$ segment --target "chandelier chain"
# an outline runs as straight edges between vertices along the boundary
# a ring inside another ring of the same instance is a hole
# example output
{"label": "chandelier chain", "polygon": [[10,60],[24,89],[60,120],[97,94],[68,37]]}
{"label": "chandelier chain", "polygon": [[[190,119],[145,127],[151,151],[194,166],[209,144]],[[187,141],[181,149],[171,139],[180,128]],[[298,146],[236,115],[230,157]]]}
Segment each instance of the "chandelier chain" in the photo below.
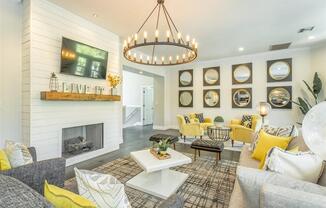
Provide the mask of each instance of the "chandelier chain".
{"label": "chandelier chain", "polygon": [[[160,3],[158,11],[158,15],[156,24],[156,28],[154,29],[158,30],[160,16],[161,6],[162,6]],[[156,45],[154,42],[152,53],[152,62],[153,64],[153,60],[155,53],[155,49]]]}
{"label": "chandelier chain", "polygon": [[159,4],[157,4],[146,19],[141,26],[137,32],[138,33],[139,33],[147,22],[154,12],[156,9],[158,5],[159,7]]}
{"label": "chandelier chain", "polygon": [[174,42],[175,42],[175,39],[174,34],[172,30],[171,25],[167,16],[166,10],[163,4],[163,9],[165,17],[166,20],[171,34]]}

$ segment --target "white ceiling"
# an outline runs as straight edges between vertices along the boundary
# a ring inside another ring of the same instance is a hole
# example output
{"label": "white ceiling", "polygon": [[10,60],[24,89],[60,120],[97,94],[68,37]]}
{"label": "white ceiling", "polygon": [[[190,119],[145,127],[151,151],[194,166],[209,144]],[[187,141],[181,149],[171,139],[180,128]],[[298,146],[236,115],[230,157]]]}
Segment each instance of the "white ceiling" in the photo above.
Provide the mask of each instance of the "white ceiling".
{"label": "white ceiling", "polygon": [[[200,60],[207,60],[219,58],[268,51],[270,45],[288,42],[293,42],[291,48],[311,46],[321,41],[326,39],[326,0],[165,0],[165,4],[179,30],[184,34],[188,34],[196,38],[199,43],[199,56]],[[99,25],[119,35],[123,38],[136,32],[146,17],[156,4],[156,0],[48,0]],[[315,26],[314,31],[301,34],[296,33],[301,27]],[[149,26],[153,29],[144,28],[149,32],[154,30],[154,23],[152,21]],[[244,47],[243,53],[238,51],[238,47]],[[315,39],[309,41],[308,36],[314,36]],[[93,17],[94,13],[98,17]]]}

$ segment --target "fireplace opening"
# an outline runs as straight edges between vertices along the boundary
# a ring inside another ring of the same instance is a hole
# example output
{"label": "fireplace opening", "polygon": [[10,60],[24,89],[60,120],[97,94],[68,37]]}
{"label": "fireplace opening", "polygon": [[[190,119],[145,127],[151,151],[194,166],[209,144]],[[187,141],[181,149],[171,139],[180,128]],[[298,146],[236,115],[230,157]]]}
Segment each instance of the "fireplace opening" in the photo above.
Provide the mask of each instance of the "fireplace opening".
{"label": "fireplace opening", "polygon": [[98,123],[100,124],[95,124],[66,128],[62,129],[62,157],[67,158],[68,158],[81,154],[88,152],[97,150],[103,148],[103,123]]}

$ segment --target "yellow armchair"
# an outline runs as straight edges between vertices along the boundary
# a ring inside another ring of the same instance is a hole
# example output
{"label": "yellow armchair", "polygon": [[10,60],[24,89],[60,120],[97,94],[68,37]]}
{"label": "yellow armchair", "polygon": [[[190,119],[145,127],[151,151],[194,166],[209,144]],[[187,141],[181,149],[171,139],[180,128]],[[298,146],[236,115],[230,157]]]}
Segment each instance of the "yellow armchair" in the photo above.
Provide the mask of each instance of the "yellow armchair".
{"label": "yellow armchair", "polygon": [[231,132],[230,136],[232,141],[232,147],[234,143],[234,141],[240,141],[246,143],[251,143],[254,135],[259,129],[259,125],[261,122],[261,117],[257,115],[252,115],[252,126],[251,128],[247,128],[247,127],[241,125],[241,120],[235,119],[231,120],[230,129],[231,127]]}
{"label": "yellow armchair", "polygon": [[177,115],[177,117],[179,128],[179,132],[181,136],[184,140],[185,142],[186,136],[190,136],[197,137],[197,136],[201,137],[204,135],[204,131],[200,124],[201,123],[186,123],[184,116],[180,115]]}

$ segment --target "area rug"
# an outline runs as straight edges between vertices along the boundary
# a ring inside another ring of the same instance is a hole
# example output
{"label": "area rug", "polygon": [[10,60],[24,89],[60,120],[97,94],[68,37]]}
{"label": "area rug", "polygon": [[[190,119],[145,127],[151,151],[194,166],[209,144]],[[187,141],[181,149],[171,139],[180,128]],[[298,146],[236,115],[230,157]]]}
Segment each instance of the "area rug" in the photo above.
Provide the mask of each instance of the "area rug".
{"label": "area rug", "polygon": [[[189,176],[185,183],[180,187],[177,193],[185,199],[185,208],[227,208],[229,204],[230,198],[234,185],[237,162],[225,160],[221,160],[216,165],[215,158],[209,157],[201,157],[190,164],[174,168],[172,169],[189,174]],[[130,179],[141,172],[142,170],[132,159],[131,157],[124,157],[105,164],[94,169],[96,172],[111,174],[124,184]],[[159,198],[131,188],[126,186],[126,192],[133,208],[154,208],[158,206],[162,200]],[[76,180],[73,178],[65,181],[65,188],[74,192],[77,192]],[[193,155],[185,153],[188,157],[193,157]]]}

